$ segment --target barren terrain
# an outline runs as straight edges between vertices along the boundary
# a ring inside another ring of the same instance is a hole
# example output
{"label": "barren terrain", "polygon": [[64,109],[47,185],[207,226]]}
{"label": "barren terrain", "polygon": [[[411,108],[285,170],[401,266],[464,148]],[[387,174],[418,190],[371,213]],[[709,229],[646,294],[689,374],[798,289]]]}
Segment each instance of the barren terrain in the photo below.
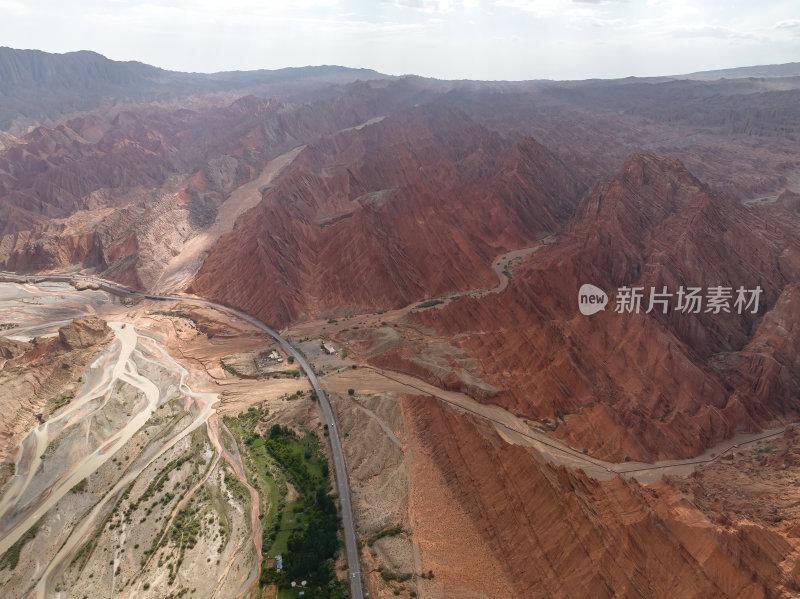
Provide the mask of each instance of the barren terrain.
{"label": "barren terrain", "polygon": [[[783,67],[646,79],[508,82],[442,81],[328,67],[206,76],[174,73],[82,53],[61,56],[0,49],[0,70],[11,82],[0,110],[0,269],[18,273],[68,273],[76,283],[0,283],[0,595],[12,597],[296,597],[305,577],[321,596],[338,599],[363,578],[370,596],[442,599],[597,597],[788,598],[800,593],[800,517],[797,494],[800,408],[800,80]],[[617,310],[616,291],[625,286],[656,290],[715,286],[761,290],[754,310]],[[583,316],[575,297],[585,282],[601,287],[611,298],[604,312]],[[349,485],[359,540],[342,551],[339,507],[346,505]],[[330,395],[331,415],[316,378]]]}
{"label": "barren terrain", "polygon": [[[0,372],[5,379],[3,401],[20,401],[15,388],[30,388],[24,380],[44,376],[44,382],[33,388],[27,420],[3,421],[12,428],[4,435],[3,487],[0,502],[0,554],[5,555],[2,567],[2,586],[6,595],[47,597],[69,590],[68,596],[116,597],[120,594],[160,597],[192,588],[214,589],[214,596],[233,597],[256,588],[261,565],[261,509],[276,510],[277,506],[262,500],[245,476],[237,443],[222,423],[221,416],[241,414],[256,405],[270,420],[313,429],[319,425],[308,401],[291,402],[287,398],[310,388],[307,381],[281,375],[244,378],[224,369],[221,364],[243,351],[272,352],[272,345],[246,324],[209,309],[148,302],[127,306],[100,292],[79,292],[102,298],[103,314],[110,326],[95,316],[61,327],[59,337],[33,339],[36,356],[27,342],[9,340],[32,327],[47,332],[52,314],[67,315],[77,294],[71,286],[20,287],[4,283],[2,288],[9,300],[0,305],[4,319],[26,325],[10,331],[3,341],[12,353]],[[27,299],[35,296],[38,310]]]}

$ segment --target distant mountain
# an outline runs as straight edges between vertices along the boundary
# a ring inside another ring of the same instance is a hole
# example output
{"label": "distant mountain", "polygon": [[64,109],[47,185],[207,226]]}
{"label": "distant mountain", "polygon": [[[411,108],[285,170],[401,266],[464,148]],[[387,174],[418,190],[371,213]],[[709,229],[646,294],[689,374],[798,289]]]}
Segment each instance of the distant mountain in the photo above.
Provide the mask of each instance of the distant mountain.
{"label": "distant mountain", "polygon": [[674,78],[684,79],[705,80],[711,80],[723,78],[764,78],[795,77],[800,76],[800,62],[793,62],[784,64],[751,66],[698,72],[675,76]]}
{"label": "distant mountain", "polygon": [[169,78],[169,72],[164,70],[137,62],[116,62],[92,51],[81,51],[62,54],[52,54],[37,50],[19,50],[4,47],[0,49],[0,90],[6,93],[20,87],[41,87],[69,89],[73,88],[90,89],[109,85],[114,86],[140,85],[146,82],[162,82]]}
{"label": "distant mountain", "polygon": [[237,71],[208,74],[175,72],[132,61],[124,62],[111,60],[95,52],[85,51],[56,54],[35,50],[22,50],[0,47],[0,130],[16,135],[22,134],[32,126],[52,124],[58,119],[69,114],[96,109],[122,102],[172,101],[196,94],[235,92],[239,95],[254,93],[297,99],[306,100],[306,94],[323,91],[331,86],[388,77],[371,70],[329,66],[290,68],[274,70]]}

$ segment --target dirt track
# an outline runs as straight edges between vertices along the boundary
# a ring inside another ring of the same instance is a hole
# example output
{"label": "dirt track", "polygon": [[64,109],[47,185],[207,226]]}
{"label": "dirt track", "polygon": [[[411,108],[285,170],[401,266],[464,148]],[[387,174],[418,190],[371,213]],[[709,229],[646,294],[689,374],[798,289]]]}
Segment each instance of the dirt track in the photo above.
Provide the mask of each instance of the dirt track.
{"label": "dirt track", "polygon": [[778,428],[758,433],[740,433],[716,445],[697,457],[684,460],[667,460],[651,464],[636,462],[608,462],[586,455],[556,439],[498,406],[481,404],[465,394],[443,390],[419,379],[400,373],[378,369],[368,366],[329,375],[323,379],[327,390],[345,394],[349,388],[357,388],[361,394],[392,392],[430,395],[439,399],[456,410],[472,414],[493,423],[498,433],[510,443],[532,447],[548,462],[572,468],[579,468],[597,480],[608,480],[618,475],[633,478],[642,483],[656,482],[666,475],[687,476],[693,472],[696,465],[713,461],[730,451],[765,439],[783,434],[785,427]]}

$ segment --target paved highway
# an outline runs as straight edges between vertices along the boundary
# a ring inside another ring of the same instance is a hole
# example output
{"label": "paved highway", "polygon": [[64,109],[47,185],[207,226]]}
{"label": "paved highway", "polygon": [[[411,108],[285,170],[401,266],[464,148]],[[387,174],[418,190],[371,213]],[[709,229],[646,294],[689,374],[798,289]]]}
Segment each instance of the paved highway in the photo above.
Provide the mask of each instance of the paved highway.
{"label": "paved highway", "polygon": [[349,484],[339,436],[330,402],[311,366],[300,352],[276,331],[258,320],[241,311],[206,300],[191,297],[155,295],[122,286],[102,279],[80,275],[19,275],[12,273],[0,272],[0,278],[14,282],[37,281],[46,281],[67,282],[80,281],[96,284],[102,289],[123,297],[140,296],[154,300],[177,300],[207,306],[223,311],[247,321],[271,336],[293,356],[306,373],[315,391],[323,413],[324,419],[328,426],[329,436],[333,457],[336,483],[342,515],[346,557],[348,565],[351,599],[363,599],[364,595],[358,548],[353,521]]}

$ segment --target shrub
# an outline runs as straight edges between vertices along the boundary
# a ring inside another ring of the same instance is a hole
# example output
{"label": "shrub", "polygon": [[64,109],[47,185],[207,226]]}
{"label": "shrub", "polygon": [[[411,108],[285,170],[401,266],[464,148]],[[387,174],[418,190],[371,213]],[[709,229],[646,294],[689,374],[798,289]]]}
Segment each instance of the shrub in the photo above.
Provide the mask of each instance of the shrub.
{"label": "shrub", "polygon": [[402,527],[396,526],[378,532],[375,534],[369,537],[367,543],[370,547],[374,545],[374,543],[381,539],[385,537],[396,536],[402,533],[403,531]]}
{"label": "shrub", "polygon": [[71,492],[76,493],[81,493],[87,490],[88,482],[86,477],[79,482],[75,484],[71,490]]}
{"label": "shrub", "polygon": [[421,303],[416,306],[417,309],[423,309],[438,305],[444,303],[444,301],[439,299],[431,299],[433,300],[428,300]]}

